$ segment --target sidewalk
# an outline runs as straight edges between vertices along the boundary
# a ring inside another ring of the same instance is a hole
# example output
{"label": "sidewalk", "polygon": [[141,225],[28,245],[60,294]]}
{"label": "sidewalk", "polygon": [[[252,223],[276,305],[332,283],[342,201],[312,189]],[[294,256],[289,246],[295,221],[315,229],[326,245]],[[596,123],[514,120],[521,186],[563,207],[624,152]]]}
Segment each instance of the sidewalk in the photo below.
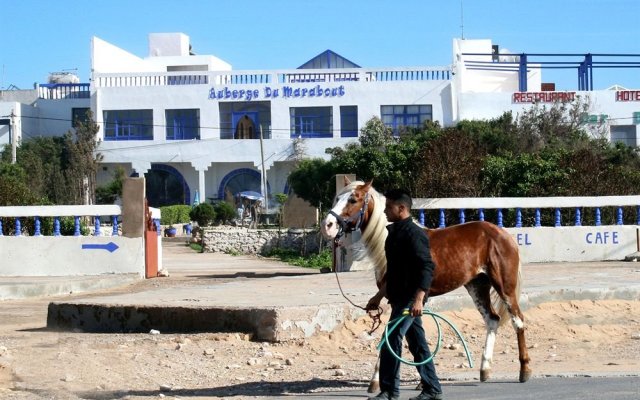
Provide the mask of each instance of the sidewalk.
{"label": "sidewalk", "polygon": [[[234,331],[252,333],[257,340],[280,341],[310,336],[319,331],[331,331],[345,321],[363,315],[363,311],[352,306],[342,296],[335,274],[321,274],[316,271],[286,265],[280,262],[252,257],[195,253],[180,243],[168,242],[164,246],[164,265],[172,276],[168,278],[158,278],[134,284],[125,292],[110,294],[98,294],[67,302],[54,302],[50,304],[47,324],[50,328],[79,329],[90,332],[147,332],[152,329],[168,332]],[[615,299],[640,300],[640,265],[632,262],[600,262],[592,263],[524,264],[521,306],[525,309],[544,302],[580,299]],[[364,305],[375,292],[375,283],[370,270],[337,274],[344,293],[356,304]],[[474,306],[468,294],[461,288],[449,294],[430,299],[430,306],[435,312]]]}

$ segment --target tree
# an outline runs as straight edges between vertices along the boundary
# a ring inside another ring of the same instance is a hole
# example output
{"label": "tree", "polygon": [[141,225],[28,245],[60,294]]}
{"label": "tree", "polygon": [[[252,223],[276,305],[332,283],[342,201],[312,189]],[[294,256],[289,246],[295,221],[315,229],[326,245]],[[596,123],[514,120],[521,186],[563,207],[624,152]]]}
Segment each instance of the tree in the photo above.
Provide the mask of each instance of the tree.
{"label": "tree", "polygon": [[296,169],[292,171],[288,178],[290,187],[292,188],[296,195],[308,202],[313,206],[319,208],[321,213],[329,209],[332,204],[335,190],[335,185],[334,181],[335,173],[332,164],[321,159],[308,159],[300,161]]}
{"label": "tree", "polygon": [[93,115],[89,112],[86,120],[76,119],[75,141],[73,133],[69,132],[65,135],[65,141],[69,166],[65,174],[72,197],[72,204],[91,204],[95,203],[96,177],[97,168],[103,157],[96,151],[99,143],[96,138],[99,127],[93,120]]}
{"label": "tree", "polygon": [[123,184],[125,179],[125,171],[121,166],[117,166],[113,173],[113,179],[107,184],[96,188],[96,204],[113,204],[117,199],[122,197]]}

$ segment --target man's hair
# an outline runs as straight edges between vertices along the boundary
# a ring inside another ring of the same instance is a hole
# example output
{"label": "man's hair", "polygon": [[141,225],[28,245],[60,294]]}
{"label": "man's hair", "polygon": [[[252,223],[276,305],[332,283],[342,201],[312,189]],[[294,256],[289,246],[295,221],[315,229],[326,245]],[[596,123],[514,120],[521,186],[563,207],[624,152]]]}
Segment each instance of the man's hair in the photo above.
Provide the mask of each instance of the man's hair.
{"label": "man's hair", "polygon": [[385,193],[385,197],[391,201],[396,204],[402,204],[410,211],[412,207],[412,199],[408,191],[403,189],[391,189]]}

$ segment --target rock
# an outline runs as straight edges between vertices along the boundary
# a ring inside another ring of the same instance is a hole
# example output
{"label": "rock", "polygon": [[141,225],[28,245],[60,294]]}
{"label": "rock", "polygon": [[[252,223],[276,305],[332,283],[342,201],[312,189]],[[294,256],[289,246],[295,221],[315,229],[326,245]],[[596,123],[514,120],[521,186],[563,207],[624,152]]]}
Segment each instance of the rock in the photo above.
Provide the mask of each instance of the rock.
{"label": "rock", "polygon": [[203,351],[203,355],[207,356],[211,356],[215,354],[215,350],[213,349],[206,349]]}
{"label": "rock", "polygon": [[291,358],[287,358],[285,361],[285,364],[289,366],[293,365],[293,360]]}
{"label": "rock", "polygon": [[172,390],[172,386],[171,385],[163,384],[161,386],[160,384],[159,390],[162,392],[168,392]]}
{"label": "rock", "polygon": [[459,350],[461,347],[461,345],[457,343],[453,343],[448,345],[448,349],[453,350]]}
{"label": "rock", "polygon": [[342,369],[337,369],[335,370],[333,375],[336,376],[346,376],[346,372]]}
{"label": "rock", "polygon": [[[640,333],[635,333],[631,335],[631,339],[638,340],[640,340]],[[0,353],[2,352],[0,347]]]}
{"label": "rock", "polygon": [[160,331],[159,330],[151,329],[149,332],[149,334],[154,335],[159,335],[160,333]]}

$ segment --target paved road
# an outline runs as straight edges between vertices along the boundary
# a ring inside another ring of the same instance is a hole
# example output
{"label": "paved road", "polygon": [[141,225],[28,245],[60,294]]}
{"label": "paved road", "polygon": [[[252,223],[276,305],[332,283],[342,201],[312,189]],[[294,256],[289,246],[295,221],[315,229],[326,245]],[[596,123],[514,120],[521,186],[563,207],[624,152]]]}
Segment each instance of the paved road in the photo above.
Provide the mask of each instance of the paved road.
{"label": "paved road", "polygon": [[[546,378],[532,379],[524,384],[513,381],[499,380],[482,383],[475,381],[443,382],[444,399],[467,400],[532,400],[547,399],[570,400],[640,400],[640,377],[566,377],[564,378]],[[82,399],[92,400],[138,398],[158,398],[162,395],[166,398],[194,399],[198,400],[216,398],[287,400],[301,398],[317,400],[350,399],[365,399],[369,396],[366,392],[366,387],[361,381],[352,383],[321,380],[315,380],[316,386],[313,392],[301,392],[295,388],[302,382],[257,383],[253,382],[200,390],[178,389],[170,392],[150,391],[120,391],[109,394],[104,392],[79,394]],[[406,400],[419,394],[413,387],[401,386],[400,400]],[[304,387],[309,389],[309,382],[304,382]],[[336,387],[339,383],[343,387]]]}

